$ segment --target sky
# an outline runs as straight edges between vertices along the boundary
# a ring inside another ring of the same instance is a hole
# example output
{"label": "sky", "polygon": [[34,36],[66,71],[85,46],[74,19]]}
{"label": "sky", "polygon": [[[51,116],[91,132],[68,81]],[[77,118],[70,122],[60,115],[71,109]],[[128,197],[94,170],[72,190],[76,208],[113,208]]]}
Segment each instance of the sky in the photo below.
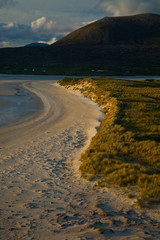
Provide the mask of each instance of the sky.
{"label": "sky", "polygon": [[71,32],[92,22],[107,16],[124,16],[142,13],[155,13],[160,14],[160,0],[79,0],[81,1],[75,0],[0,0],[0,47],[14,47],[23,46],[35,42],[42,42],[51,44]]}

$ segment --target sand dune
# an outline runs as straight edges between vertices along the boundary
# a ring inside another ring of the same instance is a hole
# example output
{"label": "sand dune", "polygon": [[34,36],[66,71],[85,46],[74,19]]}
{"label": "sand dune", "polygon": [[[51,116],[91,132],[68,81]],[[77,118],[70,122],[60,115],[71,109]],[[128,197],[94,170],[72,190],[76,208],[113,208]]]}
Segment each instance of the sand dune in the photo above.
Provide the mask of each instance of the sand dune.
{"label": "sand dune", "polygon": [[[157,215],[151,215],[156,213],[138,209],[133,202],[122,195],[120,191],[114,191],[110,189],[93,189],[92,184],[81,179],[78,171],[80,154],[84,151],[92,136],[96,133],[96,129],[103,117],[99,107],[94,103],[87,99],[52,83],[52,81],[23,81],[23,87],[37,95],[41,100],[40,108],[36,113],[27,117],[15,124],[0,129],[0,146],[1,150],[0,167],[0,198],[1,202],[0,209],[0,239],[7,240],[40,239],[42,240],[85,239],[157,239],[160,237],[159,223],[159,210],[157,210]],[[104,235],[100,233],[105,227],[105,231]],[[158,220],[153,220],[156,216]],[[100,210],[100,206],[104,211]]]}

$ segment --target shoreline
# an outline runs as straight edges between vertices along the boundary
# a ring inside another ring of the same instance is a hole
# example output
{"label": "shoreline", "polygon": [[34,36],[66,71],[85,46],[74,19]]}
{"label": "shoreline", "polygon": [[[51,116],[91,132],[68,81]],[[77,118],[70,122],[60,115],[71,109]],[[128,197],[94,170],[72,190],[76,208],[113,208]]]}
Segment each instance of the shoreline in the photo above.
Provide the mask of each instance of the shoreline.
{"label": "shoreline", "polygon": [[[80,168],[80,158],[81,154],[85,152],[85,151],[89,146],[91,142],[91,140],[96,134],[101,123],[105,117],[105,115],[101,106],[99,106],[97,102],[92,99],[89,98],[83,95],[80,91],[81,90],[75,90],[71,88],[68,88],[67,91],[71,94],[81,97],[87,100],[92,104],[97,107],[98,107],[99,111],[101,114],[97,120],[97,124],[96,122],[95,125],[93,129],[89,128],[91,129],[86,130],[86,133],[87,139],[86,139],[84,147],[81,148],[81,151],[76,153],[75,156],[76,161],[77,165],[75,164],[77,166],[74,166],[76,170],[76,176],[77,174],[78,178],[82,178],[80,176],[79,166]],[[52,84],[59,88],[66,89],[64,86],[59,85],[58,81],[57,83]],[[86,181],[85,179],[84,182]]]}
{"label": "shoreline", "polygon": [[[63,240],[66,235],[73,236],[69,239],[76,239],[76,237],[88,234],[87,219],[88,211],[88,198],[81,197],[91,191],[86,188],[86,183],[82,183],[77,174],[75,168],[77,168],[79,158],[75,158],[75,154],[80,154],[87,138],[85,130],[94,129],[95,124],[98,124],[99,109],[87,99],[81,96],[77,96],[69,93],[64,89],[59,88],[55,86],[51,88],[50,83],[34,83],[34,87],[38,87],[38,91],[43,91],[43,95],[49,105],[47,107],[48,111],[46,115],[37,126],[36,122],[32,123],[29,129],[15,127],[12,135],[10,131],[8,136],[13,135],[11,144],[5,149],[1,149],[0,176],[1,183],[0,186],[0,196],[2,204],[0,208],[0,216],[2,224],[1,233],[2,239],[19,239],[30,239],[30,235],[38,239],[49,239],[59,236]],[[64,220],[58,217],[67,215],[73,224],[72,228],[67,234],[70,223],[65,223],[68,225],[63,228]],[[99,235],[97,231],[91,228],[89,234],[93,234],[97,237]],[[36,227],[32,227],[35,221]],[[45,213],[46,217],[42,218]],[[89,203],[92,207],[92,202]]]}
{"label": "shoreline", "polygon": [[0,81],[6,80],[4,81],[11,80],[9,81],[17,80],[21,80],[21,79],[25,80],[30,81],[31,78],[33,78],[36,80],[53,80],[53,79],[57,81],[60,80],[65,77],[80,78],[89,77],[94,78],[101,77],[112,78],[116,78],[130,80],[140,80],[153,78],[154,79],[160,80],[160,75],[77,75],[68,75],[48,74],[44,75],[40,74],[32,75],[34,74],[0,74]]}
{"label": "shoreline", "polygon": [[[97,188],[93,189],[93,184],[79,177],[78,167],[80,163],[79,159],[80,155],[90,142],[89,134],[95,135],[96,131],[96,127],[100,122],[102,115],[97,104],[77,93],[65,89],[55,84],[51,87],[52,82],[39,83],[33,82],[33,87],[38,89],[46,103],[46,108],[40,117],[40,121],[36,124],[36,119],[24,128],[14,129],[17,136],[13,135],[14,146],[2,152],[2,156],[0,164],[0,196],[2,203],[0,210],[0,216],[2,223],[0,231],[2,239],[10,240],[19,239],[29,240],[33,238],[42,240],[59,239],[85,239],[89,238],[97,240],[110,239],[145,239],[149,237],[156,240],[159,235],[159,226],[158,221],[153,221],[154,217],[152,209],[149,216],[148,210],[142,210],[136,207],[133,201],[126,198],[122,191],[118,190],[104,188],[100,189]],[[107,232],[101,235],[104,227],[107,227]],[[24,130],[24,136],[19,132]]]}

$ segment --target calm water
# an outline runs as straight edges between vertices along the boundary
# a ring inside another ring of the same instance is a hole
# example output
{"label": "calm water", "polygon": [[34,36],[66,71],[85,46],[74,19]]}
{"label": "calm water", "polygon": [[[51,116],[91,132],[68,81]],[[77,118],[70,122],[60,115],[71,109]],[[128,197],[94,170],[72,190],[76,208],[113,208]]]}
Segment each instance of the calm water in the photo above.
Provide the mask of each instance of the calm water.
{"label": "calm water", "polygon": [[[49,75],[50,76],[42,75],[14,75],[0,74],[0,80],[50,80],[57,81],[63,79],[65,77],[76,77],[74,78],[82,77],[86,77],[84,76],[73,76],[57,75],[53,75],[55,76]],[[107,76],[105,77],[113,78],[117,78],[131,80],[139,80],[151,78],[160,80],[160,76],[154,76],[144,75],[142,76]],[[99,76],[94,76],[97,77]]]}
{"label": "calm water", "polygon": [[[29,114],[31,114],[37,111],[38,110],[38,106],[39,100],[35,95],[25,90],[20,86],[17,84],[5,84],[5,85],[0,82],[0,126],[6,125],[15,121]],[[7,85],[8,85],[8,92],[7,89]],[[3,88],[2,92],[1,90]],[[4,95],[3,92],[3,91],[4,91]]]}

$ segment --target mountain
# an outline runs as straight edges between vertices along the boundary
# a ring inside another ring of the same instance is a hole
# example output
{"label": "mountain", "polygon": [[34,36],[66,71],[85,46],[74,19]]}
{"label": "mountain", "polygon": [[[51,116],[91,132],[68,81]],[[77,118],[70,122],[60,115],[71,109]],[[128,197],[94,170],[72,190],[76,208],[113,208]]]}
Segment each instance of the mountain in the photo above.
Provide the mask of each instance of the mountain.
{"label": "mountain", "polygon": [[141,14],[139,15],[130,16],[124,17],[106,17],[90,24],[79,29],[71,33],[55,43],[56,46],[79,44],[101,44],[116,45],[120,45],[124,44],[131,45],[139,44],[141,45],[145,44],[160,45],[160,15],[154,14]]}
{"label": "mountain", "polygon": [[33,43],[28,44],[24,47],[46,47],[50,45],[46,43],[35,42]]}
{"label": "mountain", "polygon": [[139,15],[119,17],[106,17],[85,26],[69,34],[55,43],[46,47],[38,46],[15,48],[4,48],[0,49],[0,73],[19,73],[28,74],[33,73],[32,71],[34,68],[34,74],[44,74],[93,75],[99,74],[110,75],[160,75],[160,15],[154,14],[139,14]]}

